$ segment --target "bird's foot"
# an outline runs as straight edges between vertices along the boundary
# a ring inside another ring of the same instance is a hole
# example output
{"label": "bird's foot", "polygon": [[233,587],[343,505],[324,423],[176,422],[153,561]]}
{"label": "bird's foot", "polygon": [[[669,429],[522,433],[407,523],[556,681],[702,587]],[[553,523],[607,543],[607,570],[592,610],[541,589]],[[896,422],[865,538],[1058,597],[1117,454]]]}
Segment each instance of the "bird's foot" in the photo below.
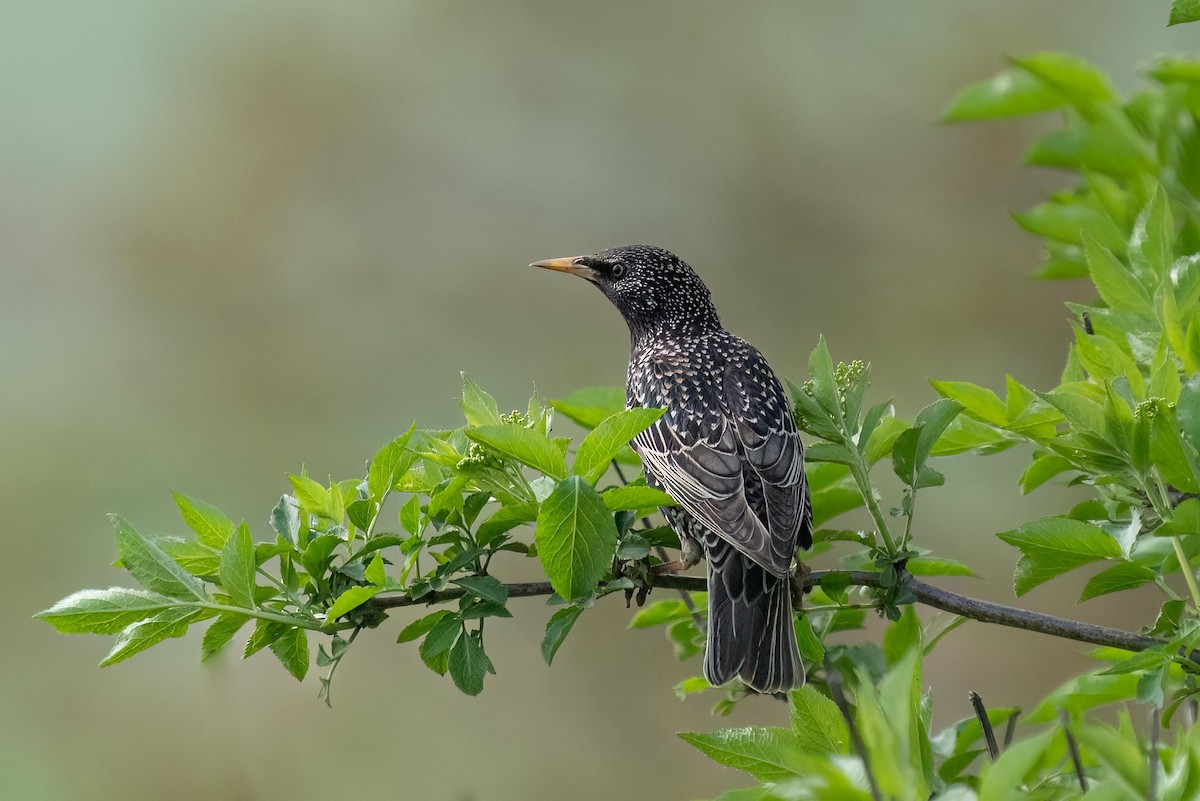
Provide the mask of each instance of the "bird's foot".
{"label": "bird's foot", "polygon": [[811,591],[812,587],[807,584],[806,578],[813,571],[806,564],[801,561],[797,560],[796,567],[792,573],[790,586],[792,597],[793,607],[796,611],[800,611],[803,606],[803,596]]}
{"label": "bird's foot", "polygon": [[678,573],[688,569],[691,565],[687,564],[686,560],[682,559],[677,559],[669,562],[664,562],[654,566],[651,570],[652,575],[656,576],[661,575]]}

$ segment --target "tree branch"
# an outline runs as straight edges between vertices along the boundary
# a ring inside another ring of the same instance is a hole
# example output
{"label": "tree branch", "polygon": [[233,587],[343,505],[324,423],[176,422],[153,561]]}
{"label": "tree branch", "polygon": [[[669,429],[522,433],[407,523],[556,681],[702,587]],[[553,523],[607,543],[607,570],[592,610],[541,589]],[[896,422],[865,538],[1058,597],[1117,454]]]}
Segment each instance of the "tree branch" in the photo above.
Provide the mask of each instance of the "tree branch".
{"label": "tree branch", "polygon": [[[974,620],[1042,633],[1061,638],[1138,652],[1164,644],[1163,640],[1116,628],[1098,625],[977,599],[951,592],[925,583],[905,571],[900,573],[900,580],[920,603]],[[377,596],[363,605],[379,610],[418,605],[428,605],[460,599],[465,593],[463,589],[454,588],[429,593],[416,600],[406,595]],[[880,573],[866,571],[822,570],[810,572],[798,578],[797,583],[804,588],[818,586],[825,578],[837,578],[858,586],[882,587]],[[653,577],[653,587],[688,591],[706,591],[706,578],[668,574]],[[548,596],[555,592],[548,581],[507,584],[509,598]],[[1200,655],[1193,654],[1192,658],[1200,662]]]}

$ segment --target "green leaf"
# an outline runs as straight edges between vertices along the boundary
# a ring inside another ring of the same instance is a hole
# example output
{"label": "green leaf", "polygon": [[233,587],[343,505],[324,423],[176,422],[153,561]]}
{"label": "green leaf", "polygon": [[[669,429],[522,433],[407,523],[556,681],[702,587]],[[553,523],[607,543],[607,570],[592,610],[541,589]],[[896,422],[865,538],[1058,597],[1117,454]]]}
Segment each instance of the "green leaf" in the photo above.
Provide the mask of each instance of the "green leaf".
{"label": "green leaf", "polygon": [[1009,69],[989,79],[967,86],[956,95],[943,115],[943,120],[953,122],[983,120],[1030,115],[1052,110],[1066,105],[1066,99],[1055,89],[1022,69]]}
{"label": "green leaf", "polygon": [[285,494],[280,499],[270,514],[270,524],[277,534],[294,547],[299,547],[300,541],[300,524],[298,503],[292,496]]}
{"label": "green leaf", "polygon": [[615,487],[605,490],[602,495],[605,506],[611,511],[636,510],[664,506],[676,506],[675,501],[668,495],[660,490],[642,485],[627,485],[620,487]]}
{"label": "green leaf", "polygon": [[246,659],[265,648],[287,632],[292,627],[282,622],[256,619],[254,629],[243,650],[242,658]]}
{"label": "green leaf", "polygon": [[373,459],[368,474],[368,492],[371,498],[378,503],[388,493],[418,458],[407,446],[416,429],[415,422],[407,432],[383,446]]}
{"label": "green leaf", "polygon": [[365,569],[364,576],[367,581],[374,585],[382,587],[386,585],[387,580],[384,563],[380,553],[377,551],[371,561]]}
{"label": "green leaf", "polygon": [[1015,794],[1016,789],[1023,784],[1026,776],[1044,756],[1055,731],[1051,730],[1030,739],[1019,742],[1006,749],[997,761],[984,771],[979,797],[979,801],[1007,801],[1019,796]]}
{"label": "green leaf", "polygon": [[944,398],[925,407],[918,416],[913,426],[899,436],[892,448],[893,470],[907,485],[918,488],[941,484],[941,475],[926,467],[926,462],[934,446],[946,428],[964,407],[956,401]]}
{"label": "green leaf", "polygon": [[464,633],[455,643],[450,651],[448,666],[451,677],[458,689],[468,696],[476,696],[482,691],[485,673],[495,673],[494,667],[484,651],[478,639],[470,633]]}
{"label": "green leaf", "polygon": [[118,663],[167,639],[183,636],[192,620],[202,614],[203,610],[192,607],[178,606],[164,610],[151,618],[134,623],[125,628],[118,636],[112,649],[99,666],[104,667]]}
{"label": "green leaf", "polygon": [[463,432],[471,439],[557,479],[566,478],[567,470],[563,453],[547,436],[519,425],[499,425],[467,429]]}
{"label": "green leaf", "polygon": [[921,629],[920,622],[912,605],[904,606],[899,620],[891,624],[883,635],[883,649],[888,666],[892,666],[900,662],[909,651],[921,647]]}
{"label": "green leaf", "polygon": [[600,495],[580,477],[572,476],[558,483],[541,505],[535,537],[540,561],[556,592],[568,601],[580,600],[593,594],[599,581],[609,569],[616,548],[617,532],[613,518]]}
{"label": "green leaf", "polygon": [[[631,620],[628,627],[634,629],[650,628],[655,626],[691,618],[692,612],[684,602],[676,597],[653,602],[638,611]],[[706,602],[704,594],[698,593],[692,595],[694,604],[698,607],[702,607]]]}
{"label": "green leaf", "polygon": [[112,520],[116,529],[116,537],[121,560],[126,569],[148,590],[168,596],[201,600],[207,600],[207,595],[201,581],[189,573],[165,554],[157,545],[140,534],[126,520],[114,515]]}
{"label": "green leaf", "polygon": [[809,685],[789,693],[791,728],[804,752],[822,755],[848,754],[850,741],[849,731],[846,723],[835,703]]}
{"label": "green leaf", "polygon": [[174,492],[173,496],[185,522],[196,534],[200,542],[212,548],[218,549],[222,548],[226,539],[234,532],[234,524],[227,516],[214,506],[199,500],[190,498],[182,493]]}
{"label": "green leaf", "polygon": [[300,628],[286,628],[269,646],[271,650],[291,675],[299,681],[305,679],[309,666],[309,655],[306,631]]}
{"label": "green leaf", "polygon": [[1100,245],[1091,235],[1084,234],[1085,253],[1089,271],[1101,297],[1110,308],[1142,314],[1149,314],[1153,307],[1153,302],[1146,288],[1110,250]]}
{"label": "green leaf", "polygon": [[615,414],[600,422],[583,440],[576,455],[572,471],[593,485],[603,476],[617,452],[639,434],[663,416],[664,409],[633,408]]}
{"label": "green leaf", "polygon": [[825,339],[822,335],[810,356],[809,363],[812,391],[812,397],[826,413],[839,432],[845,427],[835,376],[832,358]]}
{"label": "green leaf", "polygon": [[491,576],[468,576],[451,581],[456,585],[460,586],[470,594],[484,601],[490,601],[502,605],[506,604],[508,597],[507,588],[498,580]]}
{"label": "green leaf", "polygon": [[796,735],[790,730],[772,727],[748,727],[722,730],[710,733],[678,733],[680,738],[697,748],[719,764],[750,773],[755,779],[765,782],[776,782],[802,774],[805,764],[803,757],[804,751]]}
{"label": "green leaf", "polygon": [[220,568],[220,552],[195,540],[186,540],[171,538],[164,538],[156,542],[164,553],[190,574],[200,577],[216,576]]}
{"label": "green leaf", "polygon": [[594,387],[577,390],[561,400],[553,400],[549,402],[555,410],[586,429],[593,429],[603,420],[623,410],[626,402],[626,393],[623,387]]}
{"label": "green leaf", "polygon": [[326,621],[333,621],[362,605],[384,589],[380,586],[355,586],[348,589],[340,595],[329,609],[326,615]]}
{"label": "green leaf", "polygon": [[1182,386],[1176,408],[1176,416],[1181,427],[1184,439],[1196,450],[1200,452],[1200,373],[1190,377]]}
{"label": "green leaf", "polygon": [[967,414],[981,421],[998,426],[1003,426],[1008,420],[1005,405],[994,392],[986,388],[966,382],[931,380],[930,383],[936,391],[944,397],[958,402]]}
{"label": "green leaf", "polygon": [[424,616],[412,622],[403,629],[398,636],[396,642],[401,643],[413,641],[427,633],[442,619],[453,614],[448,610],[443,609]]}
{"label": "green leaf", "polygon": [[489,518],[478,526],[476,530],[476,538],[481,547],[485,547],[511,530],[523,524],[536,521],[539,506],[535,503],[524,503],[501,507]]}
{"label": "green leaf", "polygon": [[551,665],[556,654],[565,639],[582,613],[582,607],[566,606],[556,611],[551,617],[547,623],[541,646],[541,652],[547,665]]}
{"label": "green leaf", "polygon": [[107,590],[85,590],[77,592],[59,601],[47,610],[38,613],[35,617],[45,621],[61,633],[116,634],[131,624],[153,616],[167,609],[179,605],[178,600],[159,594],[136,589],[112,588]]}
{"label": "green leaf", "polygon": [[485,426],[498,425],[502,422],[497,403],[494,397],[482,389],[464,372],[461,374],[463,387],[461,405],[468,425],[475,426]]}
{"label": "green leaf", "polygon": [[1138,587],[1154,580],[1156,575],[1154,571],[1144,565],[1132,562],[1121,562],[1099,573],[1088,581],[1078,601],[1082,602],[1103,595]]}
{"label": "green leaf", "polygon": [[1098,103],[1120,103],[1120,98],[1106,75],[1096,67],[1079,57],[1059,52],[1041,52],[1029,56],[1012,58],[1015,64],[1061,92],[1076,108],[1087,109]]}
{"label": "green leaf", "polygon": [[1171,26],[1200,20],[1200,0],[1173,0],[1169,17],[1168,26]]}
{"label": "green leaf", "polygon": [[214,656],[228,644],[237,633],[251,618],[247,615],[239,613],[224,613],[214,620],[205,633],[202,642],[202,661],[206,661]]}
{"label": "green leaf", "polygon": [[908,572],[915,576],[961,576],[974,577],[978,575],[968,566],[953,559],[940,557],[916,557],[909,560],[906,566]]}
{"label": "green leaf", "polygon": [[1044,484],[1052,478],[1072,468],[1072,464],[1062,456],[1054,455],[1043,455],[1036,458],[1020,479],[1020,486],[1023,494],[1027,494],[1038,487]]}
{"label": "green leaf", "polygon": [[463,632],[463,625],[461,619],[456,615],[450,614],[437,621],[432,627],[419,647],[419,653],[423,662],[435,672],[444,675],[448,667],[448,659],[447,655],[456,641]]}
{"label": "green leaf", "polygon": [[1119,544],[1099,527],[1080,521],[1067,518],[1052,517],[1026,523],[1019,528],[997,535],[1004,541],[1021,549],[1022,557],[1018,563],[1014,585],[1015,593],[1020,596],[1042,583],[1075,568],[1100,559],[1121,559],[1122,555]]}
{"label": "green leaf", "polygon": [[228,594],[236,605],[250,609],[255,608],[254,597],[256,564],[254,546],[248,526],[243,522],[237,528],[234,534],[228,539],[222,552],[219,576],[223,591]]}

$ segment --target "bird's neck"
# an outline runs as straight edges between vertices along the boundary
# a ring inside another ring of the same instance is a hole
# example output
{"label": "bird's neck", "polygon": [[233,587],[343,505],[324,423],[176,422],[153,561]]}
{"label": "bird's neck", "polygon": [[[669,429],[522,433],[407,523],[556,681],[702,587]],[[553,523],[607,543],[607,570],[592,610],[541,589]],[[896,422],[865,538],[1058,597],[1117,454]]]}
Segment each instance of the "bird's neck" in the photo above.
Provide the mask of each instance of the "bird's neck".
{"label": "bird's neck", "polygon": [[673,318],[660,318],[646,321],[628,320],[632,344],[635,350],[641,346],[654,342],[683,340],[720,332],[724,330],[716,313],[700,316]]}

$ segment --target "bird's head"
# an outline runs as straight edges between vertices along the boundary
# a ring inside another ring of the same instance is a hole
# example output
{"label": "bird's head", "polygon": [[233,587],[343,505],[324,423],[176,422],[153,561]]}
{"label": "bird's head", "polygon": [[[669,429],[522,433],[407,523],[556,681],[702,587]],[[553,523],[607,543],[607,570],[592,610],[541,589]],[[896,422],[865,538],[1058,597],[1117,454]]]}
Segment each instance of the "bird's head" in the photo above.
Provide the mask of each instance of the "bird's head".
{"label": "bird's head", "polygon": [[662,248],[646,245],[630,245],[605,250],[596,254],[535,262],[531,266],[569,273],[584,278],[598,287],[621,312],[634,336],[664,328],[707,330],[720,330],[720,323],[707,288],[691,267],[676,255]]}

